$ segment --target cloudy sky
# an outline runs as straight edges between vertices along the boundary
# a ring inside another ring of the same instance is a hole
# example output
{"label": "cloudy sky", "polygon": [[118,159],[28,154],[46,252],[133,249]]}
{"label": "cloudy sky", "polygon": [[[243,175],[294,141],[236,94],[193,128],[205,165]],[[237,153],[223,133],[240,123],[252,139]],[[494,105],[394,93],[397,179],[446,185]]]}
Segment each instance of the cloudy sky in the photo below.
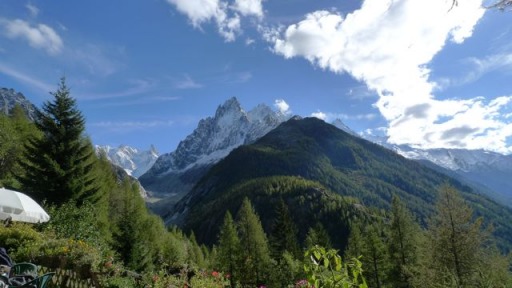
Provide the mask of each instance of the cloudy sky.
{"label": "cloudy sky", "polygon": [[425,148],[454,148],[485,149],[505,153],[512,153],[512,12],[486,11],[481,0],[461,0],[453,8],[450,0],[248,0],[42,1],[4,0],[0,2],[0,87],[14,88],[38,106],[52,98],[49,92],[55,90],[60,77],[64,76],[87,121],[87,132],[95,144],[116,146],[124,143],[144,150],[152,143],[161,153],[173,151],[182,139],[193,131],[200,119],[213,115],[217,106],[235,95],[247,111],[261,103],[302,116],[315,116],[330,122],[339,118],[355,131],[387,136],[390,142],[400,144],[406,143]]}

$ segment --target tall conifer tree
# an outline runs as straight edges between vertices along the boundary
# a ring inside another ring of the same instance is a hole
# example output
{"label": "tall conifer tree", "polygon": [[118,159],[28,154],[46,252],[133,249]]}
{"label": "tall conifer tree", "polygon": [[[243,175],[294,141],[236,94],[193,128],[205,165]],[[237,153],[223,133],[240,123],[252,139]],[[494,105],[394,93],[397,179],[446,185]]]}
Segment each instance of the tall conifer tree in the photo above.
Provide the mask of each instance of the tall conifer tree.
{"label": "tall conifer tree", "polygon": [[300,251],[299,246],[297,240],[297,229],[295,224],[292,219],[287,206],[283,199],[280,199],[276,211],[276,215],[272,229],[271,237],[270,238],[272,251],[275,259],[280,259],[285,251],[287,251],[297,259],[300,257]]}
{"label": "tall conifer tree", "polygon": [[221,228],[219,235],[219,239],[217,252],[217,256],[218,260],[221,270],[225,272],[230,274],[230,286],[233,287],[238,279],[238,271],[240,262],[241,252],[240,241],[237,234],[236,227],[230,212],[227,211],[224,218],[224,222]]}
{"label": "tall conifer tree", "polygon": [[316,245],[318,245],[327,249],[333,248],[332,247],[330,237],[327,231],[324,227],[320,222],[318,222],[312,227],[310,227],[306,236],[305,243],[306,248],[310,248]]}
{"label": "tall conifer tree", "polygon": [[63,77],[56,92],[51,93],[54,97],[53,102],[45,102],[41,110],[37,110],[37,117],[35,124],[44,135],[40,138],[31,138],[26,148],[25,158],[21,162],[26,174],[20,176],[20,181],[25,191],[39,200],[46,199],[51,203],[59,205],[70,199],[80,202],[88,198],[94,199],[99,189],[95,186],[93,169],[95,163],[94,151],[89,140],[84,137],[85,125],[85,119],[77,108],[75,99],[70,96],[70,91],[65,82]]}
{"label": "tall conifer tree", "polygon": [[237,222],[241,246],[245,250],[241,260],[239,281],[244,285],[249,285],[256,286],[262,284],[269,279],[269,266],[271,262],[270,253],[267,238],[262,227],[259,217],[254,210],[248,198],[245,198],[237,215]]}
{"label": "tall conifer tree", "polygon": [[432,263],[435,274],[439,282],[447,287],[470,287],[472,282],[475,280],[479,259],[484,256],[482,252],[482,243],[484,236],[481,231],[482,219],[473,220],[472,215],[472,210],[454,188],[446,185],[439,190],[437,205],[436,204],[437,212],[431,222],[429,227],[432,247]]}
{"label": "tall conifer tree", "polygon": [[421,234],[421,230],[418,224],[414,221],[412,216],[399,197],[395,195],[392,200],[390,229],[389,242],[389,250],[391,269],[389,279],[393,287],[411,287],[412,275],[412,271],[416,265],[417,261],[418,247],[419,243],[418,238]]}
{"label": "tall conifer tree", "polygon": [[374,223],[366,227],[362,256],[363,267],[365,267],[364,276],[366,277],[369,287],[382,288],[385,280],[385,276],[388,271],[388,254],[383,239],[382,231],[380,228],[382,223]]}

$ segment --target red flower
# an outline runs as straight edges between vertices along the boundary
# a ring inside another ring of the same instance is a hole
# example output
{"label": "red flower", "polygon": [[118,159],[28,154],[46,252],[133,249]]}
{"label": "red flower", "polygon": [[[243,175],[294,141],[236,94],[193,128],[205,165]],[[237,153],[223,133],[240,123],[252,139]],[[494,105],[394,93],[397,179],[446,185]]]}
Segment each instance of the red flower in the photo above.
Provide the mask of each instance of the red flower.
{"label": "red flower", "polygon": [[213,277],[218,277],[219,276],[219,272],[215,271],[213,271],[212,274]]}

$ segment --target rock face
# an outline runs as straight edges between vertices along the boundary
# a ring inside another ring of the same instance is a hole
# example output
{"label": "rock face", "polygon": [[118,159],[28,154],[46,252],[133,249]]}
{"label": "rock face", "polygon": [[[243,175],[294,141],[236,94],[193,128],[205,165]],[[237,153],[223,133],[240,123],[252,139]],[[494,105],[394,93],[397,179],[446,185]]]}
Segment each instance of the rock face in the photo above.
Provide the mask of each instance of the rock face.
{"label": "rock face", "polygon": [[148,171],[155,162],[158,157],[158,153],[152,145],[149,150],[144,151],[140,151],[137,149],[126,145],[122,145],[116,148],[109,146],[100,146],[96,145],[95,148],[97,154],[104,153],[109,161],[115,165],[120,167],[129,175],[135,178],[137,178],[143,174]]}
{"label": "rock face", "polygon": [[188,192],[207,171],[214,164],[225,157],[234,149],[242,145],[254,142],[290,117],[274,110],[262,104],[247,112],[240,105],[239,101],[235,98],[231,98],[217,108],[215,115],[201,120],[195,130],[180,143],[175,151],[160,156],[150,170],[139,178],[140,182],[151,195],[161,198],[172,196],[179,198]]}
{"label": "rock face", "polygon": [[29,119],[33,121],[36,116],[36,108],[31,102],[27,100],[23,94],[15,91],[14,89],[0,88],[0,113],[4,114],[9,115],[11,110],[17,105],[18,105],[22,108]]}

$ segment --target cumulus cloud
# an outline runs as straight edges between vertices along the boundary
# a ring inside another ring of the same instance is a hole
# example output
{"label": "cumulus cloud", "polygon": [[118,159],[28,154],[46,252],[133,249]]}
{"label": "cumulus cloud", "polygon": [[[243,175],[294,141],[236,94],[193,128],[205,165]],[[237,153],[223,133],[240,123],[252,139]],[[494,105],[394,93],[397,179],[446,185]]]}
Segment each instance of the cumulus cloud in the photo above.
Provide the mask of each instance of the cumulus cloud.
{"label": "cumulus cloud", "polygon": [[176,7],[177,10],[188,17],[194,27],[200,28],[202,24],[213,21],[217,24],[218,32],[228,42],[234,41],[238,35],[242,33],[241,24],[241,16],[254,16],[259,18],[263,18],[263,10],[261,0],[237,0],[233,3],[221,0],[197,0],[193,1],[187,0],[167,0],[168,3]]}
{"label": "cumulus cloud", "polygon": [[[460,43],[472,35],[473,28],[486,11],[481,7],[482,0],[459,1],[459,5],[451,9],[451,1],[439,0],[426,1],[420,0],[365,0],[360,9],[344,16],[334,11],[318,11],[308,14],[305,19],[282,30],[263,30],[265,38],[272,43],[274,52],[287,58],[296,57],[303,57],[314,65],[336,73],[347,73],[364,83],[380,96],[374,105],[388,122],[387,132],[391,143],[401,144],[406,143],[426,148],[447,147],[457,148],[461,145],[446,135],[456,135],[463,138],[467,149],[483,148],[503,152],[512,152],[511,148],[506,147],[506,138],[512,135],[510,125],[500,120],[499,113],[510,100],[510,96],[489,101],[479,98],[464,100],[450,99],[444,100],[436,99],[433,93],[438,84],[429,80],[430,72],[428,65],[434,56],[449,42]],[[464,132],[446,134],[447,131]]]}
{"label": "cumulus cloud", "polygon": [[255,16],[260,18],[263,17],[263,12],[262,1],[260,0],[235,0],[234,7],[235,10],[239,12],[244,16]]}
{"label": "cumulus cloud", "polygon": [[327,118],[327,114],[323,112],[319,111],[315,112],[314,111],[311,115],[312,117],[316,117],[317,118],[325,121]]}
{"label": "cumulus cloud", "polygon": [[32,47],[45,50],[48,54],[55,55],[60,53],[63,48],[63,42],[60,36],[56,33],[54,29],[44,24],[38,24],[34,26],[27,22],[19,19],[11,20],[0,19],[0,26],[3,26],[4,35],[12,39],[20,38],[26,40]]}
{"label": "cumulus cloud", "polygon": [[286,100],[280,99],[276,99],[274,103],[274,107],[279,110],[282,114],[290,114],[291,112],[289,105],[284,101]]}

